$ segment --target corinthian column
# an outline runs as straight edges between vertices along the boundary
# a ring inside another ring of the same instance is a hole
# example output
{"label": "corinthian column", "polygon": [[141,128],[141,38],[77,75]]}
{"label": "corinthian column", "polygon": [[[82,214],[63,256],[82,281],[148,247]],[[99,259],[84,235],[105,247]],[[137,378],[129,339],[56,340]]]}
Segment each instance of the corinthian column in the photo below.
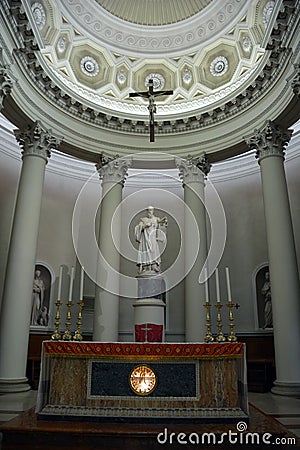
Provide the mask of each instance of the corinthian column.
{"label": "corinthian column", "polygon": [[127,175],[128,163],[126,160],[118,159],[108,162],[102,159],[101,163],[97,167],[102,183],[102,197],[100,215],[99,238],[99,243],[100,257],[98,262],[97,275],[97,283],[100,284],[96,287],[95,300],[94,323],[94,329],[93,340],[98,341],[114,342],[118,341],[119,325],[119,282],[120,258],[119,249],[120,245],[121,223],[114,220],[114,224],[112,227],[114,213],[122,200],[122,190]]}
{"label": "corinthian column", "polygon": [[[193,158],[186,161],[182,160],[177,160],[177,165],[184,189],[185,214],[184,229],[184,246],[185,264],[186,270],[192,266],[185,278],[185,338],[187,342],[202,342],[205,335],[205,312],[203,307],[203,303],[205,298],[204,285],[199,283],[199,277],[200,273],[203,268],[207,255],[207,232],[206,228],[205,189],[205,177],[208,173],[210,169],[206,156],[203,155],[199,158]],[[199,242],[199,250],[194,263],[191,260],[191,256],[195,253],[194,249]],[[192,231],[195,227],[195,221],[200,235],[196,236]]]}
{"label": "corinthian column", "polygon": [[16,138],[23,149],[22,156],[23,161],[19,184],[10,243],[3,296],[0,327],[0,392],[11,392],[24,391],[30,389],[26,376],[27,351],[32,303],[32,293],[37,242],[44,176],[47,159],[50,155],[50,148],[58,146],[58,141],[52,137],[51,133],[42,129],[40,123],[36,122],[33,126],[29,127],[25,132],[15,131]]}
{"label": "corinthian column", "polygon": [[268,120],[262,130],[255,130],[255,135],[247,142],[251,149],[256,149],[258,161],[260,165],[264,203],[267,237],[273,313],[274,338],[276,365],[276,378],[272,392],[277,394],[295,396],[300,396],[300,361],[299,357],[300,339],[300,296],[299,277],[288,193],[284,167],[284,150],[292,135],[292,130],[284,130]]}

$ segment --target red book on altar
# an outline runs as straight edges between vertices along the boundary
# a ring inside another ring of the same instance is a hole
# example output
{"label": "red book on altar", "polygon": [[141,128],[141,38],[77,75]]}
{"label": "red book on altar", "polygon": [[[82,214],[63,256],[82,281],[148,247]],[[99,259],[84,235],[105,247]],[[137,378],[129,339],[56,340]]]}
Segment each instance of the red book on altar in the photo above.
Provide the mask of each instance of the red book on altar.
{"label": "red book on altar", "polygon": [[138,342],[162,342],[163,330],[163,325],[152,324],[150,323],[144,323],[146,324],[141,324],[135,325],[135,341]]}

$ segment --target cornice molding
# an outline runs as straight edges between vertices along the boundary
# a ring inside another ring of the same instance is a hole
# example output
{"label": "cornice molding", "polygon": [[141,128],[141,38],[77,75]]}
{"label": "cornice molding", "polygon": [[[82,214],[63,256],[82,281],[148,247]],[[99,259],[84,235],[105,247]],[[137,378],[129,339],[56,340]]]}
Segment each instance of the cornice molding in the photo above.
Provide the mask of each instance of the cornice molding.
{"label": "cornice molding", "polygon": [[[255,158],[256,151],[254,150],[241,155],[213,164],[209,176],[209,180],[213,183],[221,183],[233,181],[246,177],[256,175],[260,177],[260,170]],[[47,165],[47,172],[63,177],[77,180],[85,182],[89,180],[99,186],[99,182],[98,177],[94,177],[95,171],[95,167],[93,163],[82,160],[63,154],[56,150],[52,150],[52,156]],[[158,186],[169,189],[170,188],[177,189],[181,187],[181,182],[179,179],[179,173],[177,169],[169,170],[150,171],[142,169],[129,169],[125,187],[135,187],[144,188]],[[8,122],[4,116],[0,115],[1,153],[7,157],[13,159],[17,165],[21,164],[20,149],[13,133],[14,126]],[[294,164],[294,160],[300,159],[299,151],[300,139],[300,121],[293,125],[294,132],[286,152],[285,163],[286,167]]]}
{"label": "cornice molding", "polygon": [[298,63],[294,65],[295,69],[295,73],[296,72],[291,82],[291,86],[295,95],[299,98],[300,98],[300,63]]}

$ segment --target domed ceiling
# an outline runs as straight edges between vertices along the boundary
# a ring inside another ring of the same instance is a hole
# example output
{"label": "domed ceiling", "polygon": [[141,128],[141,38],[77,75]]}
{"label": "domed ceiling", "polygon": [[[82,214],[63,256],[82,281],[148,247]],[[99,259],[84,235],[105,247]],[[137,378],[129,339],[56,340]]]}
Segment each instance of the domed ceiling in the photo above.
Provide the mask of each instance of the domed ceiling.
{"label": "domed ceiling", "polygon": [[132,23],[150,26],[165,25],[178,22],[188,18],[199,12],[213,0],[210,0],[138,0],[126,1],[112,0],[96,0],[99,5],[115,16]]}
{"label": "domed ceiling", "polygon": [[[289,0],[156,0],[12,0],[0,0],[4,4],[16,4],[7,8],[15,37],[12,66],[18,69],[16,77],[21,88],[12,93],[22,110],[34,121],[37,117],[64,137],[64,143],[70,144],[67,152],[74,153],[71,146],[95,152],[101,151],[119,153],[151,148],[174,153],[199,153],[199,130],[201,131],[202,151],[212,153],[237,145],[243,138],[247,126],[253,130],[257,124],[257,116],[263,122],[264,118],[252,110],[252,106],[258,104],[258,98],[266,102],[259,107],[261,111],[271,107],[264,94],[281,77],[281,90],[273,94],[277,99],[287,87],[286,74],[289,41],[287,36],[297,28],[297,7]],[[154,90],[172,90],[173,94],[156,97],[155,134],[161,138],[152,148],[149,144],[149,121],[148,98],[130,97],[129,93],[147,91],[150,78],[154,83]],[[279,106],[273,101],[272,107],[280,115],[279,107],[286,108],[284,102]],[[25,99],[28,89],[25,85],[25,78],[34,91]],[[35,99],[37,94],[49,103]],[[249,116],[240,120],[247,109]],[[276,114],[270,110],[268,119]],[[74,118],[79,125],[74,128]],[[231,120],[231,130],[226,124]],[[234,156],[230,149],[227,156]],[[233,126],[233,119],[239,118]],[[296,46],[294,36],[292,45]]]}
{"label": "domed ceiling", "polygon": [[41,50],[45,62],[52,73],[66,89],[99,107],[125,117],[136,117],[148,115],[147,100],[140,98],[129,99],[129,92],[146,90],[150,77],[154,82],[154,90],[173,89],[173,95],[158,98],[158,116],[185,116],[237,93],[257,68],[265,52],[261,45],[268,22],[274,7],[275,1],[255,2],[251,0],[233,0],[224,2],[219,0],[194,0],[187,2],[183,0],[125,0],[121,1],[101,0],[58,0],[54,1],[31,2],[31,19],[35,24],[42,43]]}

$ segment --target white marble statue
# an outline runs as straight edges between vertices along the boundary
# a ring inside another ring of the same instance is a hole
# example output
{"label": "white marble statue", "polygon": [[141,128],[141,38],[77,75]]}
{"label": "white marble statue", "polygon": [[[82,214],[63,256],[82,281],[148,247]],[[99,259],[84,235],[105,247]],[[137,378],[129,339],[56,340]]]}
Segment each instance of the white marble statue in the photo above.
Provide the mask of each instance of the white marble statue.
{"label": "white marble statue", "polygon": [[160,218],[154,215],[154,208],[150,205],[147,209],[147,216],[141,218],[135,229],[135,236],[136,240],[139,244],[138,253],[138,259],[137,264],[139,273],[150,271],[160,272],[160,263],[161,265],[160,250],[158,244],[159,241],[166,242],[166,234],[159,228],[162,226],[167,228],[167,217]]}
{"label": "white marble statue", "polygon": [[39,325],[39,320],[41,311],[43,310],[44,294],[45,287],[43,279],[41,277],[41,273],[38,269],[35,272],[35,278],[33,284],[33,297],[32,308],[31,321],[31,325]]}

